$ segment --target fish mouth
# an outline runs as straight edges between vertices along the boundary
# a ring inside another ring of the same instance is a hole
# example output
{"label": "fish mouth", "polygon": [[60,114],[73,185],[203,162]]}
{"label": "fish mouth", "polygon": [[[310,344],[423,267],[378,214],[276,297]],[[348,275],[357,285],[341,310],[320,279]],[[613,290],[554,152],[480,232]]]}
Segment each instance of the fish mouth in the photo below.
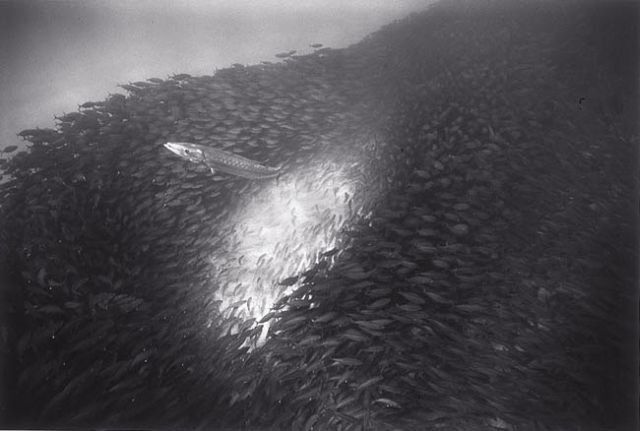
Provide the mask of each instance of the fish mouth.
{"label": "fish mouth", "polygon": [[181,142],[168,142],[163,145],[168,150],[182,158],[194,163],[199,163],[204,161],[203,156],[202,150],[193,144]]}
{"label": "fish mouth", "polygon": [[163,145],[163,146],[172,152],[178,155],[182,155],[183,147],[182,145],[176,143],[168,142]]}

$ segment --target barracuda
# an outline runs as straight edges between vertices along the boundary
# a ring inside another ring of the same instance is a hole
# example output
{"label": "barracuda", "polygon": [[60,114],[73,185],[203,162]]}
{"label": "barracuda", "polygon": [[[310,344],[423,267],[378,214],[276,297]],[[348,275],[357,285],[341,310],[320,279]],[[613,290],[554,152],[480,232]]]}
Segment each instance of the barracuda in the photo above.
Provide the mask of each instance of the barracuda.
{"label": "barracuda", "polygon": [[167,142],[164,146],[170,151],[187,160],[193,163],[202,163],[211,169],[212,174],[218,171],[250,179],[263,179],[277,177],[280,173],[280,168],[269,167],[255,161],[226,151],[197,144],[181,142]]}

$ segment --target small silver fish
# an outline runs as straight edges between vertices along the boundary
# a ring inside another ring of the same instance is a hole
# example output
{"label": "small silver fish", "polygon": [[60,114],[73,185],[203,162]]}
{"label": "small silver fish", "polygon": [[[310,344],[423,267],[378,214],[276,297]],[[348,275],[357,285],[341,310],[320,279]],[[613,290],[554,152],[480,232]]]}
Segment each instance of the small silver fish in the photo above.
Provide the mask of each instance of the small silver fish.
{"label": "small silver fish", "polygon": [[277,177],[280,173],[280,168],[269,167],[250,159],[232,153],[202,145],[182,142],[167,142],[164,146],[172,152],[185,159],[193,163],[202,163],[209,167],[212,173],[218,171],[250,179],[263,179]]}

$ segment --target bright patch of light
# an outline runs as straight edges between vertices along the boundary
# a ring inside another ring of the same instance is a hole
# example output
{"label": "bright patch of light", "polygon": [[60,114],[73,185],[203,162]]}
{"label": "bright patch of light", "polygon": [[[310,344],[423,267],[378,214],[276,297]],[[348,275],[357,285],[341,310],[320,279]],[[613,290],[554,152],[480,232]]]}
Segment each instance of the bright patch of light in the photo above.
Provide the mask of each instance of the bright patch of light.
{"label": "bright patch of light", "polygon": [[221,301],[220,310],[234,310],[235,315],[246,319],[253,318],[259,319],[267,313],[278,299],[292,292],[300,284],[289,277],[299,274],[317,262],[320,254],[337,246],[339,241],[339,233],[347,221],[361,214],[354,198],[354,186],[345,172],[345,167],[333,162],[325,162],[315,167],[288,174],[252,197],[246,205],[241,205],[237,214],[230,217],[231,233],[225,248],[212,259],[216,281],[219,287],[215,293],[215,299]]}
{"label": "bright patch of light", "polygon": [[[214,304],[209,328],[216,322],[220,323],[215,332],[216,336],[234,335],[246,328],[252,328],[267,314],[280,299],[298,289],[303,281],[298,278],[322,259],[328,259],[330,265],[351,242],[344,231],[369,218],[374,205],[386,192],[386,175],[383,162],[389,159],[389,147],[384,140],[379,141],[372,132],[349,134],[339,130],[320,137],[315,154],[291,161],[282,176],[275,180],[249,182],[238,193],[234,207],[218,225],[218,238],[210,256],[212,288],[210,302]],[[263,323],[261,339],[245,339],[245,346],[252,348],[266,342],[270,322]],[[349,145],[335,146],[336,140],[347,141]],[[321,257],[327,251],[332,251],[331,257]]]}

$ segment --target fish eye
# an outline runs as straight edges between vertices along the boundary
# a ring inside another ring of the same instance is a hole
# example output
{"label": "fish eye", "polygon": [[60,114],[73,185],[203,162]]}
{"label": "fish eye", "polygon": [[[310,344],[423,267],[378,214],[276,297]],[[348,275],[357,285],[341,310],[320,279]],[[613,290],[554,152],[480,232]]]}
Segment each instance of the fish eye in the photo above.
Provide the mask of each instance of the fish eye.
{"label": "fish eye", "polygon": [[188,149],[183,150],[185,151],[185,153],[189,154],[190,152],[190,150]]}

